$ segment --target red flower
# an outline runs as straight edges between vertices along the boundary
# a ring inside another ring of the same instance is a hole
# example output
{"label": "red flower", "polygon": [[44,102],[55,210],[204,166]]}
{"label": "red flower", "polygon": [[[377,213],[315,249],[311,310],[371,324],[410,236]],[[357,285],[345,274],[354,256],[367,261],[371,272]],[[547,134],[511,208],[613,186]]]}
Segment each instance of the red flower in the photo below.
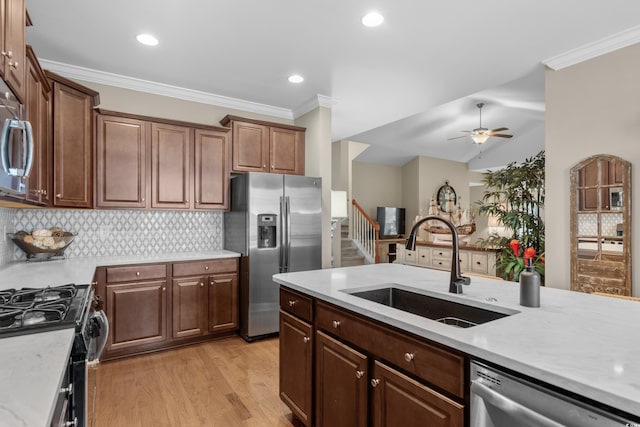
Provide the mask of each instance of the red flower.
{"label": "red flower", "polygon": [[532,247],[528,247],[530,248],[525,249],[524,254],[524,258],[527,259],[532,259],[535,257],[536,253],[534,248]]}
{"label": "red flower", "polygon": [[516,258],[519,257],[519,253],[520,243],[517,239],[512,239],[509,244],[509,245],[513,252]]}

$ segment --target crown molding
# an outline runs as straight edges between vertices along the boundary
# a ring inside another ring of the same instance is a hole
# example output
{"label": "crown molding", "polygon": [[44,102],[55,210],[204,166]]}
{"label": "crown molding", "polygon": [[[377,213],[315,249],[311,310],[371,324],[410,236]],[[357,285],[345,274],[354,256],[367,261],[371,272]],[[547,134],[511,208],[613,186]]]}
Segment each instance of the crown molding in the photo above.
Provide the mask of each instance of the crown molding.
{"label": "crown molding", "polygon": [[293,117],[297,119],[301,116],[317,108],[321,107],[332,108],[333,101],[331,97],[325,95],[317,94],[301,105],[293,110]]}
{"label": "crown molding", "polygon": [[556,71],[611,52],[640,42],[640,26],[636,26],[586,45],[585,45],[558,55],[554,56],[542,61],[543,64]]}
{"label": "crown molding", "polygon": [[267,105],[209,93],[169,85],[120,75],[58,62],[45,59],[38,59],[42,67],[68,78],[96,83],[165,96],[217,106],[290,120],[294,120],[294,113],[289,109]]}

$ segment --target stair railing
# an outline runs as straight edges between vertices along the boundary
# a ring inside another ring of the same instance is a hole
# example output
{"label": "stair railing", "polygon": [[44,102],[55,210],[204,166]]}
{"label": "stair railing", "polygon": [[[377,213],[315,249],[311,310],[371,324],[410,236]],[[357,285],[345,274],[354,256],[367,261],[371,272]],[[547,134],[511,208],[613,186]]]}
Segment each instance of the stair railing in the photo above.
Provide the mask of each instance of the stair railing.
{"label": "stair railing", "polygon": [[354,243],[363,254],[369,263],[380,263],[378,251],[379,230],[380,228],[378,223],[370,218],[354,198],[352,201],[352,238]]}

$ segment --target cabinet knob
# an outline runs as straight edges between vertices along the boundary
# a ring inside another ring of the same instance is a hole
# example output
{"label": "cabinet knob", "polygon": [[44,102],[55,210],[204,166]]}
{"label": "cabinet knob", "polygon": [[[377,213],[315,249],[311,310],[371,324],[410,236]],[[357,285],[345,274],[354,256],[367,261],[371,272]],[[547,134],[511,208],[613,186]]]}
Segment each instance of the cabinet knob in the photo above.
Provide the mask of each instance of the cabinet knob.
{"label": "cabinet knob", "polygon": [[204,283],[201,282],[200,285],[200,287],[204,287]]}
{"label": "cabinet knob", "polygon": [[304,338],[303,336],[303,341],[306,345],[307,344],[310,342],[310,338],[306,336]]}
{"label": "cabinet knob", "polygon": [[360,379],[361,378],[364,376],[364,371],[360,370],[356,370],[355,373],[356,378]]}
{"label": "cabinet knob", "polygon": [[165,292],[166,291],[166,287],[162,287],[162,292]]}
{"label": "cabinet knob", "polygon": [[60,193],[59,193],[54,196],[57,198],[62,198],[62,194]]}
{"label": "cabinet knob", "polygon": [[332,323],[332,324],[334,328],[338,328],[340,326],[341,322],[338,320],[334,320]]}
{"label": "cabinet knob", "polygon": [[404,354],[404,358],[406,362],[410,362],[414,360],[415,356],[413,353],[408,353],[408,352]]}
{"label": "cabinet knob", "polygon": [[138,270],[136,273],[136,276],[140,276],[140,272]]}
{"label": "cabinet knob", "polygon": [[12,51],[7,51],[9,52],[2,51],[1,54],[3,56],[5,56],[10,59],[13,55]]}
{"label": "cabinet knob", "polygon": [[289,306],[292,307],[296,305],[297,301],[298,300],[289,300],[288,303]]}
{"label": "cabinet knob", "polygon": [[145,202],[145,198],[143,196],[141,199],[142,202]]}
{"label": "cabinet knob", "polygon": [[17,61],[10,61],[8,65],[12,68],[17,69],[19,64]]}
{"label": "cabinet knob", "polygon": [[378,386],[380,382],[380,380],[375,378],[370,381],[372,387],[374,387],[374,388]]}
{"label": "cabinet knob", "polygon": [[209,266],[205,266],[204,268],[205,270],[209,270]]}

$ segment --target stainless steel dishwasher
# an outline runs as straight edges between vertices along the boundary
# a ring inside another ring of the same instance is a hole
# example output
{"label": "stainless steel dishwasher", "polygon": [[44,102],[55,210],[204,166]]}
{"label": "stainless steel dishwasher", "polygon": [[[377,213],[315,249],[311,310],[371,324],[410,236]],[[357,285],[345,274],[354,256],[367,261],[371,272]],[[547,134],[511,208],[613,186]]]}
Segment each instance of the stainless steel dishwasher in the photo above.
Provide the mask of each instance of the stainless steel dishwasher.
{"label": "stainless steel dishwasher", "polygon": [[470,407],[471,427],[557,427],[578,426],[582,427],[639,426],[638,420],[631,420],[589,405],[536,384],[474,361],[471,365],[471,390]]}

